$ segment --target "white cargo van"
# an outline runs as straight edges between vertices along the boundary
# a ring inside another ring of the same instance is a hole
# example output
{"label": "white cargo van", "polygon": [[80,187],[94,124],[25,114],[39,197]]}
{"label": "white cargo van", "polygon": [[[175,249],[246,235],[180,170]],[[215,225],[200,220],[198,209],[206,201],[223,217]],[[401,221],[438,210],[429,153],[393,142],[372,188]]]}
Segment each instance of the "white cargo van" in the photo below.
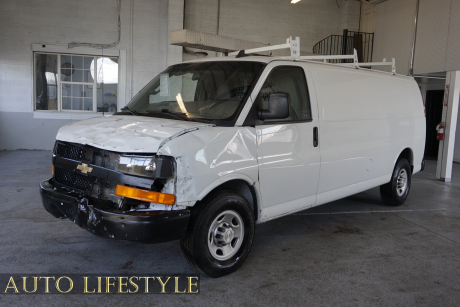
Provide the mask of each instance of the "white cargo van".
{"label": "white cargo van", "polygon": [[413,78],[382,72],[286,57],[240,56],[197,60],[171,66],[146,85],[122,111],[111,116],[90,119],[64,126],[58,133],[53,155],[53,177],[41,183],[41,192],[44,208],[56,217],[67,218],[96,235],[114,239],[153,243],[179,239],[184,256],[194,268],[205,275],[216,277],[228,274],[240,267],[251,249],[256,224],[329,202],[378,186],[384,203],[394,206],[401,205],[408,196],[412,174],[421,170],[425,140],[424,108],[419,89]]}

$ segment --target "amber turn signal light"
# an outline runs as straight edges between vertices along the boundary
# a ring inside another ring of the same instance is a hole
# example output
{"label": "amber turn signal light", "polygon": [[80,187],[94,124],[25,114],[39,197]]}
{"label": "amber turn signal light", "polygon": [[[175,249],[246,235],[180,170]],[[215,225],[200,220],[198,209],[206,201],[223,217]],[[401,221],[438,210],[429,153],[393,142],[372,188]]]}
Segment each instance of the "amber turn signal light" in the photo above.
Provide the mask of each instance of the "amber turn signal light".
{"label": "amber turn signal light", "polygon": [[52,165],[52,173],[54,176],[54,165]]}
{"label": "amber turn signal light", "polygon": [[148,202],[152,202],[162,204],[169,205],[173,205],[175,202],[175,195],[162,193],[151,191],[134,188],[121,185],[117,185],[115,194],[119,196],[135,199]]}

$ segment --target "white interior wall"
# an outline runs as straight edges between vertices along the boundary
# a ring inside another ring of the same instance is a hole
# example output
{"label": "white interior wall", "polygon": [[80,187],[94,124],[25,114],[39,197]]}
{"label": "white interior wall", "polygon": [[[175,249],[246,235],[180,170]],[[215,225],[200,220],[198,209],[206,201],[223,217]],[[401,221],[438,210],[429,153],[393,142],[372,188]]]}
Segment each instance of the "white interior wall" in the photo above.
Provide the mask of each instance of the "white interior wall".
{"label": "white interior wall", "polygon": [[[33,112],[32,93],[32,47],[32,43],[49,44],[67,44],[73,41],[106,44],[115,42],[117,35],[117,0],[82,0],[78,1],[58,0],[45,1],[35,0],[1,0],[0,5],[0,39],[2,43],[0,47],[0,77],[2,81],[0,85],[0,112]],[[134,0],[133,36],[133,60],[134,74],[131,73],[131,0],[122,0],[121,21],[121,36],[120,43],[114,48],[127,50],[128,61],[127,76],[127,100],[131,97],[130,85],[133,74],[133,94],[137,91],[154,75],[166,67],[167,60],[168,34],[168,0],[151,1],[147,0]],[[20,89],[19,91],[10,91],[11,88]]]}
{"label": "white interior wall", "polygon": [[[416,0],[390,0],[376,5],[374,48],[373,61],[380,61],[385,57],[388,61],[392,58],[396,58],[396,69],[397,73],[405,75],[409,72],[412,48],[414,28],[415,10]],[[375,68],[386,71],[391,71],[391,67],[383,66]]]}
{"label": "white interior wall", "polygon": [[424,0],[420,1],[419,20],[416,48],[414,63],[414,72],[418,74],[423,74],[433,72],[449,71],[460,70],[460,22],[458,16],[460,16],[460,1],[456,0]]}
{"label": "white interior wall", "polygon": [[375,29],[375,13],[376,9],[375,5],[363,2],[362,1],[361,8],[360,23],[359,27],[361,32],[373,33]]}
{"label": "white interior wall", "polygon": [[[304,0],[292,5],[290,1],[268,0],[236,0],[230,1],[220,0],[219,34],[235,38],[268,44],[283,44],[289,36],[300,37],[302,51],[312,52],[312,48],[316,43],[332,34],[342,34],[344,27],[356,32],[359,27],[360,2],[351,0]],[[217,33],[217,22],[218,0],[187,0],[185,7],[185,21],[184,28],[215,34]],[[192,58],[194,57],[185,55],[184,59]],[[214,52],[208,52],[210,56],[214,56]]]}
{"label": "white interior wall", "polygon": [[168,47],[167,66],[182,62],[182,46],[173,46],[169,44],[169,32],[183,29],[184,9],[184,0],[169,0],[168,5],[168,42],[167,49]]}
{"label": "white interior wall", "polygon": [[[153,78],[166,67],[168,47],[168,0],[146,1],[134,0],[133,33],[133,69],[132,96],[140,90]],[[129,44],[119,47],[130,49]],[[125,37],[130,40],[130,33]],[[126,25],[126,30],[130,29],[129,25]],[[125,3],[130,4],[129,1],[123,0]],[[128,72],[129,77],[132,72]]]}
{"label": "white interior wall", "polygon": [[340,3],[340,18],[339,31],[344,29],[348,29],[350,31],[359,31],[360,21],[360,17],[361,1],[352,0],[348,1],[342,1]]}
{"label": "white interior wall", "polygon": [[[424,74],[449,71],[460,70],[460,18],[460,0],[420,0],[418,18],[417,35],[414,62],[414,74]],[[390,0],[376,5],[374,53],[374,59],[396,57],[397,73],[408,74],[409,70],[412,49],[416,0]]]}
{"label": "white interior wall", "polygon": [[[416,44],[414,62],[414,75],[460,70],[460,18],[460,0],[420,0]],[[374,53],[374,61],[385,57],[388,59],[392,57],[396,58],[397,73],[408,74],[410,65],[413,37],[416,0],[389,0],[376,6]],[[457,129],[454,152],[454,161],[460,162],[460,125],[457,125]],[[426,90],[433,89],[433,85],[425,85],[421,84],[422,94],[426,95]]]}
{"label": "white interior wall", "polygon": [[[117,0],[47,0],[0,0],[0,149],[48,149],[52,147],[57,130],[72,120],[57,117],[49,118],[35,118],[34,113],[33,84],[33,59],[32,44],[65,45],[73,41],[106,44],[115,42],[117,35]],[[169,65],[182,61],[182,51],[180,47],[169,46],[169,30],[182,29],[183,11],[183,0],[121,0],[121,40],[115,49],[126,50],[127,60],[125,97],[127,101],[155,76]],[[133,19],[133,31],[131,31],[131,15]]]}
{"label": "white interior wall", "polygon": [[414,63],[414,73],[419,74],[445,71],[445,64],[447,48],[451,4],[451,0],[425,0],[420,2],[418,18],[417,35]]}
{"label": "white interior wall", "polygon": [[445,71],[460,70],[460,19],[458,18],[460,15],[460,1],[456,0],[452,0],[451,5],[451,9],[449,19],[449,27],[446,56]]}
{"label": "white interior wall", "polygon": [[454,147],[454,155],[453,160],[458,163],[460,163],[460,116],[457,116],[457,120],[456,137]]}

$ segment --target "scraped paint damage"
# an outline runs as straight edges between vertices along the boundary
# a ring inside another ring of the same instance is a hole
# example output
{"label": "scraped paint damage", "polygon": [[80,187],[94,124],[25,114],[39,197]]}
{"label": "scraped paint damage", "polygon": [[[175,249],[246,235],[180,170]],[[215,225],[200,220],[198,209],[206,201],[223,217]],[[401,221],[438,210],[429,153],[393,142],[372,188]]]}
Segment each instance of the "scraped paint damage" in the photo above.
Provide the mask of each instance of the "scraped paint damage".
{"label": "scraped paint damage", "polygon": [[253,186],[257,181],[258,176],[256,134],[254,127],[218,127],[208,124],[150,117],[126,116],[111,116],[107,117],[85,120],[65,126],[58,132],[57,139],[63,141],[93,146],[102,149],[123,153],[153,154],[171,156],[176,159],[176,179],[167,180],[161,192],[176,195],[176,204],[172,210],[192,206],[214,188],[227,181],[238,179],[243,180]]}
{"label": "scraped paint damage", "polygon": [[204,129],[200,128],[188,132],[185,138],[179,137],[173,138],[164,144],[159,150],[157,154],[175,157],[177,170],[176,183],[176,192],[177,204],[183,206],[191,206],[204,197],[210,191],[226,181],[237,179],[242,179],[252,186],[257,181],[258,172],[256,154],[256,138],[255,129],[251,127],[208,127]]}
{"label": "scraped paint damage", "polygon": [[197,129],[210,126],[209,124],[151,117],[129,116],[117,116],[99,117],[72,123],[61,128],[56,136],[57,140],[93,146],[102,149],[119,152],[140,153],[153,153],[157,152],[162,143],[171,138],[176,137],[189,130]]}

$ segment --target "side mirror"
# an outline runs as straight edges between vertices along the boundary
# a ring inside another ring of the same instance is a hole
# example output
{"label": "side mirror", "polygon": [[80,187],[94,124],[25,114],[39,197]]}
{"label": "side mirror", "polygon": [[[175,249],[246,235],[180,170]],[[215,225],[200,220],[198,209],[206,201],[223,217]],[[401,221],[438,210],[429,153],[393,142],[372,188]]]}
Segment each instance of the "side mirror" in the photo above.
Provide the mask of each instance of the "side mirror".
{"label": "side mirror", "polygon": [[258,115],[261,120],[272,119],[284,119],[290,116],[290,102],[289,95],[285,93],[272,93],[269,98],[268,110],[259,110]]}

